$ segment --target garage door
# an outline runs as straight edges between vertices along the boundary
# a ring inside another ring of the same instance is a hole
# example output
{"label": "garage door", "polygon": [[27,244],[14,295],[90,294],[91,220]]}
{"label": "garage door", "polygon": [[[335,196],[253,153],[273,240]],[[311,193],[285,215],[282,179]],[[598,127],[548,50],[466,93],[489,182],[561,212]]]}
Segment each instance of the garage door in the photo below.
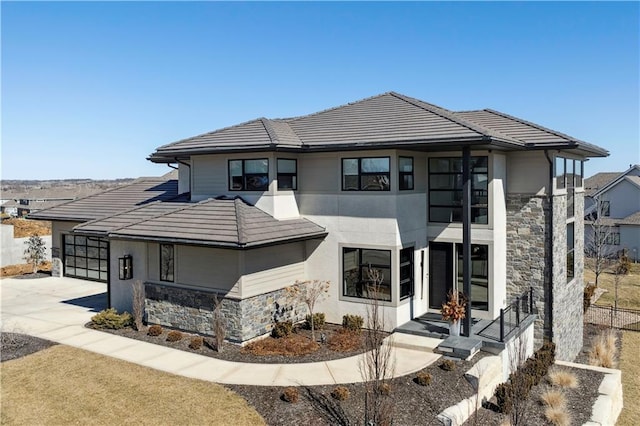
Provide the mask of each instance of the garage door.
{"label": "garage door", "polygon": [[65,276],[107,282],[108,276],[108,250],[109,244],[107,238],[94,237],[68,234],[64,236],[64,266]]}

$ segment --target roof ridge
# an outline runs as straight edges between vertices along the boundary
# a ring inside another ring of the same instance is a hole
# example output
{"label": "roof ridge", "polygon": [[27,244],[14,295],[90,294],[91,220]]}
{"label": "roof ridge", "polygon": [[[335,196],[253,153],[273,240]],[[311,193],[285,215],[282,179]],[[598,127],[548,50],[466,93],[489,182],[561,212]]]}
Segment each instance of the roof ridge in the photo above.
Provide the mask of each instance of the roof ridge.
{"label": "roof ridge", "polygon": [[245,227],[245,221],[244,212],[242,207],[244,203],[242,199],[238,197],[234,199],[234,206],[236,217],[238,240],[238,245],[242,246],[246,245],[247,241],[247,237]]}
{"label": "roof ridge", "polygon": [[291,121],[295,121],[297,120],[314,116],[331,111],[356,104],[373,99],[381,97],[387,95],[394,93],[389,91],[380,94],[368,97],[355,101],[350,102],[333,107],[314,112],[309,114],[297,116],[286,118],[279,118],[278,120],[284,121],[288,123]]}
{"label": "roof ridge", "polygon": [[262,117],[258,120],[260,120],[272,143],[273,144],[277,144],[279,140],[279,139],[276,132],[271,123],[271,120],[267,118],[263,117]]}
{"label": "roof ridge", "polygon": [[572,137],[566,134],[541,126],[529,121],[495,110],[488,108],[482,110],[502,117],[507,118],[532,127],[537,129],[543,131],[547,132],[559,137],[564,138],[575,144],[582,143],[587,143],[583,141]]}

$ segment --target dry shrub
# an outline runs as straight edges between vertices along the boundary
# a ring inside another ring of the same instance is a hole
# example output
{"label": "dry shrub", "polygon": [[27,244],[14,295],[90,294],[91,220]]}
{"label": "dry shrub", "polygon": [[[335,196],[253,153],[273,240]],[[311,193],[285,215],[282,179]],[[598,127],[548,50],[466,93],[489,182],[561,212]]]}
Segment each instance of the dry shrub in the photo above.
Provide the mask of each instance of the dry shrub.
{"label": "dry shrub", "polygon": [[379,385],[379,392],[381,395],[388,396],[391,394],[391,386],[389,383],[385,382]]}
{"label": "dry shrub", "polygon": [[171,342],[175,342],[180,340],[184,337],[183,336],[182,332],[176,330],[172,330],[168,332],[167,336],[166,341]]}
{"label": "dry shrub", "polygon": [[595,338],[589,351],[589,364],[591,365],[609,368],[614,368],[616,363],[617,349],[616,345],[617,339],[613,330],[610,329],[603,332]]}
{"label": "dry shrub", "polygon": [[201,348],[204,342],[204,340],[203,338],[198,336],[199,337],[194,337],[190,340],[189,347],[190,348],[194,350],[197,350]]}
{"label": "dry shrub", "polygon": [[293,387],[288,387],[283,391],[282,398],[285,401],[291,403],[297,403],[299,399],[299,392],[297,388]]}
{"label": "dry shrub", "polygon": [[545,411],[545,416],[549,422],[556,426],[569,426],[571,423],[571,418],[569,414],[566,409],[562,408],[558,408],[548,407]]}
{"label": "dry shrub", "polygon": [[554,389],[549,389],[542,393],[540,397],[541,402],[546,406],[555,409],[562,410],[566,410],[566,400],[565,396],[562,391]]}
{"label": "dry shrub", "polygon": [[361,331],[355,331],[344,328],[337,331],[330,336],[327,343],[330,350],[337,352],[351,352],[359,349],[362,345]]}
{"label": "dry shrub", "polygon": [[338,386],[331,392],[331,396],[335,399],[341,401],[347,400],[350,396],[350,392],[347,387],[342,386]]}
{"label": "dry shrub", "polygon": [[270,338],[266,338],[252,342],[246,345],[241,351],[247,353],[258,356],[280,355],[287,356],[299,356],[309,354],[318,350],[320,346],[319,344],[302,335],[293,334],[279,339]]}
{"label": "dry shrub", "polygon": [[419,372],[414,379],[414,382],[422,386],[426,386],[430,384],[431,383],[432,377],[430,373],[426,372]]}
{"label": "dry shrub", "polygon": [[293,329],[293,325],[292,321],[283,321],[281,322],[276,322],[272,330],[271,336],[274,338],[283,338],[288,336],[292,334]]}
{"label": "dry shrub", "polygon": [[568,388],[572,389],[577,388],[578,384],[577,378],[574,374],[567,370],[555,369],[549,373],[549,380],[552,385],[557,386],[564,388]]}
{"label": "dry shrub", "polygon": [[147,334],[150,336],[160,336],[163,332],[163,328],[159,325],[153,325],[149,327]]}
{"label": "dry shrub", "polygon": [[454,361],[449,359],[446,359],[442,361],[442,362],[439,366],[442,370],[447,371],[453,371],[456,369],[456,365]]}

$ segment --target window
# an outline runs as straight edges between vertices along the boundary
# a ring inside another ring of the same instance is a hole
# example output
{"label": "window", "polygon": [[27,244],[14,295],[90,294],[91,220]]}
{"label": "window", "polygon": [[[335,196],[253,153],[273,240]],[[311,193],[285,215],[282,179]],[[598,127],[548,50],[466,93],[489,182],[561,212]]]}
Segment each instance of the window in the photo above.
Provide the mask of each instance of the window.
{"label": "window", "polygon": [[229,190],[240,191],[264,191],[268,189],[268,159],[253,159],[249,160],[229,160]]}
{"label": "window", "polygon": [[163,281],[174,282],[174,246],[170,244],[160,244],[160,280]]}
{"label": "window", "polygon": [[[462,221],[463,184],[462,179],[462,157],[451,158],[439,157],[429,159],[429,221],[434,222],[449,223]],[[471,157],[471,223],[488,224],[488,157]]]}
{"label": "window", "polygon": [[604,244],[611,245],[620,245],[620,233],[618,232],[609,232],[605,231],[606,232],[603,232],[604,236],[605,237],[601,239],[604,241]]}
{"label": "window", "polygon": [[399,190],[414,190],[414,178],[413,161],[413,157],[399,157],[398,167],[399,179]]}
{"label": "window", "polygon": [[[488,245],[471,244],[471,305],[472,309],[483,310],[488,310],[488,303],[489,299],[488,290]],[[457,266],[457,287],[459,291],[463,291],[463,244],[456,244]]]}
{"label": "window", "polygon": [[293,190],[297,190],[297,160],[293,159],[277,159],[277,173],[278,189],[281,190],[286,189]]}
{"label": "window", "polygon": [[92,237],[79,235],[67,234],[64,237],[64,268],[65,276],[70,276],[85,279],[104,281],[108,281],[109,255],[108,251],[109,245],[108,240],[104,238]]}
{"label": "window", "polygon": [[410,297],[414,295],[414,264],[413,260],[414,256],[414,248],[412,247],[400,249],[400,300]]}
{"label": "window", "polygon": [[342,160],[342,190],[347,191],[388,191],[390,188],[390,161],[389,157],[382,157],[380,158],[355,158]]}
{"label": "window", "polygon": [[610,216],[610,201],[606,200],[608,201],[600,201],[600,211],[603,217],[608,217]]}
{"label": "window", "polygon": [[574,224],[573,222],[568,224],[567,225],[567,281],[570,281],[574,276]]}
{"label": "window", "polygon": [[[348,297],[369,298],[373,298],[384,301],[391,301],[391,251],[387,250],[380,250],[353,248],[343,248],[343,295]],[[376,291],[370,287],[373,283],[369,279],[368,272],[370,268],[380,271],[382,278],[382,282]]]}
{"label": "window", "polygon": [[569,159],[562,157],[555,157],[555,171],[554,175],[556,180],[556,188],[560,189],[567,188],[582,187],[583,183],[584,169],[584,161]]}

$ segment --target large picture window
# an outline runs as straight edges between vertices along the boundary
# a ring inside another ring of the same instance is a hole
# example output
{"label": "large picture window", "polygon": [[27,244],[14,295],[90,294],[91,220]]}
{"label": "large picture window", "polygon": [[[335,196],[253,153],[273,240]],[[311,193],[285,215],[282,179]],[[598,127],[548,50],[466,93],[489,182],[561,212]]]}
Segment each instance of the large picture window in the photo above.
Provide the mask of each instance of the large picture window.
{"label": "large picture window", "polygon": [[399,157],[398,165],[399,183],[399,190],[414,190],[414,178],[413,157]]}
{"label": "large picture window", "polygon": [[160,281],[174,282],[174,245],[170,244],[160,244]]}
{"label": "large picture window", "polygon": [[268,159],[252,159],[248,160],[229,160],[229,190],[240,191],[266,191],[268,188]]}
{"label": "large picture window", "polygon": [[295,190],[297,189],[297,161],[294,159],[277,159],[277,175],[278,189],[282,190],[286,189]]}
{"label": "large picture window", "polygon": [[[429,159],[429,221],[443,223],[462,222],[463,187],[462,157],[438,157]],[[471,157],[471,222],[478,224],[488,224],[488,157]]]}
{"label": "large picture window", "polygon": [[[383,300],[384,301],[391,301],[391,251],[387,250],[380,250],[356,248],[343,248],[343,296]],[[380,271],[382,282],[377,289],[373,289],[368,273],[370,268]]]}
{"label": "large picture window", "polygon": [[414,264],[413,260],[414,256],[414,247],[410,247],[400,250],[400,300],[410,297],[414,295]]}
{"label": "large picture window", "polygon": [[107,239],[96,237],[68,234],[64,236],[64,268],[65,276],[67,276],[106,282],[108,279],[109,256],[108,251],[109,244]]}
{"label": "large picture window", "polygon": [[342,190],[347,191],[386,191],[390,190],[390,161],[389,157],[380,157],[378,158],[351,158],[342,160]]}
{"label": "large picture window", "polygon": [[[488,245],[471,244],[471,305],[472,309],[483,310],[488,310],[489,293],[488,288],[489,277],[488,270]],[[456,244],[457,264],[457,287],[459,291],[463,291],[463,254],[464,256],[463,244]]]}

